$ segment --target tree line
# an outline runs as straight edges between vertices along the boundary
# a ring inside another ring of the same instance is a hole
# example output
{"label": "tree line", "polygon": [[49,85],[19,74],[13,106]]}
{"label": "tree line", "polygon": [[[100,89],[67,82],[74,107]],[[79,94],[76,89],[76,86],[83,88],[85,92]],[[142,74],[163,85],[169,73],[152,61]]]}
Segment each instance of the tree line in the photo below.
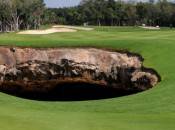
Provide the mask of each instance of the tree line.
{"label": "tree line", "polygon": [[115,1],[117,0],[82,0],[78,6],[71,7],[57,8],[46,8],[45,3],[44,5],[44,0],[0,0],[0,32],[15,31],[22,29],[36,29],[41,27],[41,25],[50,24],[59,24],[78,25],[82,25],[83,23],[87,25],[110,26],[129,26],[140,25],[145,24],[149,26],[157,26],[155,25],[164,26],[175,26],[175,2],[170,2],[166,0],[159,0],[155,2],[154,0],[150,0],[147,2],[136,2],[132,0],[126,2],[121,0]]}
{"label": "tree line", "polygon": [[[150,0],[147,2],[137,2],[133,0],[131,0],[127,2],[120,0],[117,1],[113,0],[82,0],[80,4],[79,5],[75,7],[57,8],[51,8],[47,9],[50,10],[57,18],[56,20],[60,22],[60,24],[81,25],[84,23],[87,24],[91,25],[106,26],[129,26],[140,25],[145,24],[149,26],[171,26],[169,25],[175,26],[175,4],[174,2],[170,2],[166,0],[159,0],[155,2],[154,0]],[[53,19],[52,17],[53,21],[54,22],[54,17]]]}

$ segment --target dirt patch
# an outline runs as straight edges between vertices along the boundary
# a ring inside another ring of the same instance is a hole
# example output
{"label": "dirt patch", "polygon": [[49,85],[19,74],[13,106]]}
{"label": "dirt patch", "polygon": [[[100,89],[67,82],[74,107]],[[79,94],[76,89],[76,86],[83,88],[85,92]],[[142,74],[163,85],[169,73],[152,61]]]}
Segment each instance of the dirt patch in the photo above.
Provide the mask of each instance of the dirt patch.
{"label": "dirt patch", "polygon": [[78,30],[86,30],[87,31],[94,30],[94,28],[85,27],[81,27],[71,26],[59,25],[55,25],[57,26],[53,26],[53,28],[66,28]]}
{"label": "dirt patch", "polygon": [[149,29],[155,30],[159,30],[160,28],[161,27],[157,27],[147,26],[140,26],[140,28]]}
{"label": "dirt patch", "polygon": [[22,31],[16,34],[32,34],[36,35],[39,34],[37,35],[46,34],[50,34],[60,32],[76,32],[78,30],[82,30],[89,31],[95,29],[93,28],[80,27],[72,26],[58,25],[57,26],[53,26],[51,29],[43,30],[32,30]]}
{"label": "dirt patch", "polygon": [[31,30],[23,31],[16,34],[50,34],[60,32],[76,32],[76,30],[67,28],[50,28],[52,29],[42,30]]}

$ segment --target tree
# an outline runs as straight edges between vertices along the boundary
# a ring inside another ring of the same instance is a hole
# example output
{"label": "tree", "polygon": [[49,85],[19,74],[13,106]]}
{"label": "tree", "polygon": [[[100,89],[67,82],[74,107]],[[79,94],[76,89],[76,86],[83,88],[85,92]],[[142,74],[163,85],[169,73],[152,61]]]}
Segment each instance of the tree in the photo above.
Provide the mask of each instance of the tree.
{"label": "tree", "polygon": [[113,26],[114,24],[114,20],[116,17],[116,11],[115,13],[116,5],[115,7],[116,2],[113,0],[108,0],[107,2],[106,13],[107,17],[110,21],[110,25]]}
{"label": "tree", "polygon": [[119,0],[119,1],[116,2],[115,6],[116,6],[115,10],[116,14],[116,19],[118,24],[116,25],[121,26],[122,21],[124,17],[125,11],[125,3],[124,2]]}
{"label": "tree", "polygon": [[130,3],[127,3],[125,7],[125,23],[126,21],[127,25],[132,26],[136,24],[137,18],[138,17],[136,9],[134,4]]}
{"label": "tree", "polygon": [[45,15],[44,14],[45,5],[43,0],[33,0],[33,3],[30,5],[32,5],[31,9],[32,7],[32,12],[31,19],[33,19],[34,28],[37,29],[35,28],[40,28],[41,24],[41,17]]}
{"label": "tree", "polygon": [[147,6],[146,5],[148,4],[141,2],[139,2],[136,6],[137,16],[138,14],[138,19],[140,24],[144,24],[142,23],[146,24],[147,21],[146,18],[148,14]]}
{"label": "tree", "polygon": [[0,4],[1,10],[0,14],[1,14],[0,18],[1,22],[0,23],[1,29],[5,30],[4,27],[5,25],[6,30],[10,28],[10,30],[18,31],[20,28],[21,26],[21,29],[25,28],[27,25],[24,23],[30,24],[28,23],[32,24],[28,21],[30,21],[32,16],[33,19],[37,19],[37,24],[39,28],[40,24],[41,18],[44,8],[44,1],[42,0],[0,0]]}
{"label": "tree", "polygon": [[161,1],[158,1],[156,5],[159,10],[159,21],[161,21],[161,25],[164,25],[169,26],[171,24],[171,20],[173,15],[173,7],[171,3],[165,0]]}

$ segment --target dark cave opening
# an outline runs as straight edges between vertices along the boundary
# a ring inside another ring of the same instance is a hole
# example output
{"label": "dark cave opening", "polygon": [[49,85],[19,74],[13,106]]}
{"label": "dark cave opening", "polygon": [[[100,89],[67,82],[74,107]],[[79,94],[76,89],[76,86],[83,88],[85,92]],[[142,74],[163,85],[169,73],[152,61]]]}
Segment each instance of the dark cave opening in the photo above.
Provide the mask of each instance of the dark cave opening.
{"label": "dark cave opening", "polygon": [[16,89],[13,89],[13,91],[6,91],[4,92],[19,97],[27,99],[43,101],[78,101],[95,100],[112,98],[124,96],[134,94],[139,92],[140,91],[130,90],[124,90],[115,88],[108,86],[106,86],[95,84],[81,82],[75,83],[77,82],[74,82],[70,83],[64,83],[57,85],[46,91],[47,90],[41,91],[33,91],[35,90],[28,91],[20,90],[21,87],[17,86],[13,88],[18,88],[14,91]]}

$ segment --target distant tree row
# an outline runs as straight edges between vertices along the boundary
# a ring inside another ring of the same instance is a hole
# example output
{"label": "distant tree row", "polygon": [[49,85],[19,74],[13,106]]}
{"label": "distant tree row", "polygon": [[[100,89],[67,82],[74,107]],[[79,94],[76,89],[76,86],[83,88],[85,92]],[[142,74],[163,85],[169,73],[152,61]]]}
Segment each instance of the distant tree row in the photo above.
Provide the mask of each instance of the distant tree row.
{"label": "distant tree row", "polygon": [[0,32],[15,31],[22,29],[35,29],[40,28],[41,25],[48,24],[61,24],[78,25],[87,24],[85,25],[112,26],[129,26],[140,25],[145,24],[149,26],[157,25],[162,26],[175,26],[175,3],[164,0],[159,0],[156,2],[153,0],[149,0],[149,2],[136,2],[132,0],[126,2],[119,0],[118,1],[114,0],[82,0],[79,5],[74,7],[56,8],[46,8],[43,0],[0,0]]}
{"label": "distant tree row", "polygon": [[145,24],[149,26],[157,26],[155,25],[164,26],[169,26],[174,24],[175,22],[175,3],[171,2],[169,2],[166,0],[158,0],[156,3],[154,0],[150,0],[147,2],[136,2],[132,0],[126,2],[119,0],[118,1],[112,0],[82,0],[80,4],[79,5],[75,7],[59,8],[49,8],[48,10],[52,12],[52,16],[56,16],[52,18],[53,22],[59,22],[60,24],[81,25],[84,23],[87,24],[101,26],[99,25],[112,26],[127,26],[140,25]]}

